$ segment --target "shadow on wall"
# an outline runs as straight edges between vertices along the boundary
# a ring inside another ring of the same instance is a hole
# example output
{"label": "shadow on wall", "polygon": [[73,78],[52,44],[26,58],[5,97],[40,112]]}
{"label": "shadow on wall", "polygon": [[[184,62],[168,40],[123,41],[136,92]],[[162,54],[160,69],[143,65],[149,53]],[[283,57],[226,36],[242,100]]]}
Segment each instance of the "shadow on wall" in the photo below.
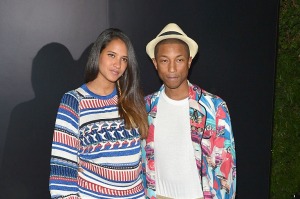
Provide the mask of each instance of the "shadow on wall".
{"label": "shadow on wall", "polygon": [[10,199],[23,199],[32,198],[36,199],[40,198],[45,199],[50,197],[48,186],[49,181],[51,146],[52,142],[52,138],[56,115],[60,100],[63,94],[68,91],[79,87],[83,82],[83,77],[84,69],[91,46],[86,48],[79,60],[75,61],[69,51],[64,45],[57,43],[50,43],[41,48],[33,60],[32,69],[32,84],[35,94],[35,98],[29,101],[17,105],[12,111],[5,144],[3,161],[0,173],[0,188],[1,198]]}

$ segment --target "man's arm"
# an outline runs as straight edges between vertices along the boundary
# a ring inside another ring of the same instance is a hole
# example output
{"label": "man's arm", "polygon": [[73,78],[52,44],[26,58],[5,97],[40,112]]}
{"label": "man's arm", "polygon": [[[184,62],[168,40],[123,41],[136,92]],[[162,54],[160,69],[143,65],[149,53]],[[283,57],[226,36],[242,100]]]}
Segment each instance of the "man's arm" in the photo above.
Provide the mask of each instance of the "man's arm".
{"label": "man's arm", "polygon": [[214,157],[214,163],[216,167],[215,170],[215,175],[214,179],[219,179],[219,186],[214,188],[220,189],[216,192],[219,193],[217,198],[229,198],[231,199],[235,197],[236,191],[236,159],[235,146],[230,117],[228,109],[226,104],[223,100],[217,107],[216,118],[216,135],[211,138],[215,140],[211,140],[212,146],[212,157]]}

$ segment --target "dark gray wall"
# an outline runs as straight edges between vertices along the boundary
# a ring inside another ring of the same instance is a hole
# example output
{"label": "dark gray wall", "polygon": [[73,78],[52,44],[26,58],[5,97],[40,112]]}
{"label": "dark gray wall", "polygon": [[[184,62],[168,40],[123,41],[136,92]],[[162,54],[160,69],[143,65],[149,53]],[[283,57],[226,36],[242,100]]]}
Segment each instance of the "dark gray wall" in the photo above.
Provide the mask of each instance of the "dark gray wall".
{"label": "dark gray wall", "polygon": [[50,153],[53,130],[58,104],[63,93],[82,84],[82,73],[86,59],[89,45],[93,42],[101,31],[108,27],[108,19],[107,0],[89,0],[88,2],[79,0],[66,0],[62,1],[56,0],[28,0],[24,1],[12,0],[1,0],[0,5],[0,90],[1,95],[0,108],[1,112],[0,127],[0,162],[2,162],[0,172],[0,198],[11,199],[27,198],[40,199],[50,198],[48,187]]}
{"label": "dark gray wall", "polygon": [[269,198],[269,186],[271,151],[274,85],[278,15],[278,0],[268,1],[205,1],[199,0],[177,1],[170,0],[158,1],[145,1],[129,0],[122,2],[115,0],[109,0],[110,12],[110,25],[120,27],[129,34],[134,43],[142,70],[142,82],[146,93],[156,90],[160,84],[153,66],[145,51],[146,44],[157,35],[164,26],[170,22],[178,23],[184,31],[199,43],[199,53],[193,62],[192,70],[190,72],[190,81],[197,84],[206,90],[220,96],[227,102],[231,116],[236,145],[237,161],[237,199],[264,199]]}
{"label": "dark gray wall", "polygon": [[190,77],[191,82],[196,83],[206,90],[222,97],[227,103],[230,110],[237,149],[238,191],[238,199],[268,198],[270,169],[274,80],[277,32],[278,0],[262,2],[258,0],[248,2],[187,0],[183,1],[166,0],[160,1],[134,0],[91,0],[87,1],[71,0],[28,0],[24,1],[10,0],[1,0],[0,5],[0,89],[1,96],[0,108],[2,112],[0,122],[0,161],[2,162],[0,172],[0,198],[10,199],[29,198],[49,198],[48,183],[50,150],[55,117],[59,101],[63,93],[82,84],[82,74],[90,45],[102,30],[111,26],[123,29],[133,41],[141,68],[141,77],[145,93],[149,93],[157,89],[161,84],[145,51],[146,44],[169,22],[176,22],[193,38],[199,43],[199,55],[194,59]]}

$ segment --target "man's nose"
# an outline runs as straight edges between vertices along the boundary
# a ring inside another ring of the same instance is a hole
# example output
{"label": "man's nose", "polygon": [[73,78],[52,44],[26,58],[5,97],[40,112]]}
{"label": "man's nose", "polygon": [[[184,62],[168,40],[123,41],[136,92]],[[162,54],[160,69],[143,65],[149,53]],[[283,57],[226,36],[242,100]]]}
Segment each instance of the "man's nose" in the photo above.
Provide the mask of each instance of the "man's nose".
{"label": "man's nose", "polygon": [[169,64],[168,69],[169,72],[176,72],[176,66],[174,62],[172,60]]}

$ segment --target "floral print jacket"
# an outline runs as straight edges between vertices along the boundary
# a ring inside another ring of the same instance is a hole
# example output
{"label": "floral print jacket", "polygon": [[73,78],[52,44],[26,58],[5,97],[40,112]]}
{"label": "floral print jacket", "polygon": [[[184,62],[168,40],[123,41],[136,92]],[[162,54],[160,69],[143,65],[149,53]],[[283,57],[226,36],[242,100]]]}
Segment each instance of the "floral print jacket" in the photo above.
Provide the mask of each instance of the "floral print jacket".
{"label": "floral print jacket", "polygon": [[[234,138],[232,132],[230,117],[226,104],[220,97],[211,94],[188,82],[189,86],[189,106],[191,133],[191,137],[194,150],[194,154],[196,161],[196,165],[199,171],[199,177],[202,183],[202,188],[204,196],[204,199],[231,199],[235,198],[236,190],[236,160]],[[147,199],[156,199],[155,189],[155,148],[154,123],[157,111],[157,106],[161,91],[165,88],[162,86],[159,91],[145,97],[146,105],[148,116],[149,130],[147,139],[142,141],[142,155],[143,167],[144,187],[145,185]]]}

